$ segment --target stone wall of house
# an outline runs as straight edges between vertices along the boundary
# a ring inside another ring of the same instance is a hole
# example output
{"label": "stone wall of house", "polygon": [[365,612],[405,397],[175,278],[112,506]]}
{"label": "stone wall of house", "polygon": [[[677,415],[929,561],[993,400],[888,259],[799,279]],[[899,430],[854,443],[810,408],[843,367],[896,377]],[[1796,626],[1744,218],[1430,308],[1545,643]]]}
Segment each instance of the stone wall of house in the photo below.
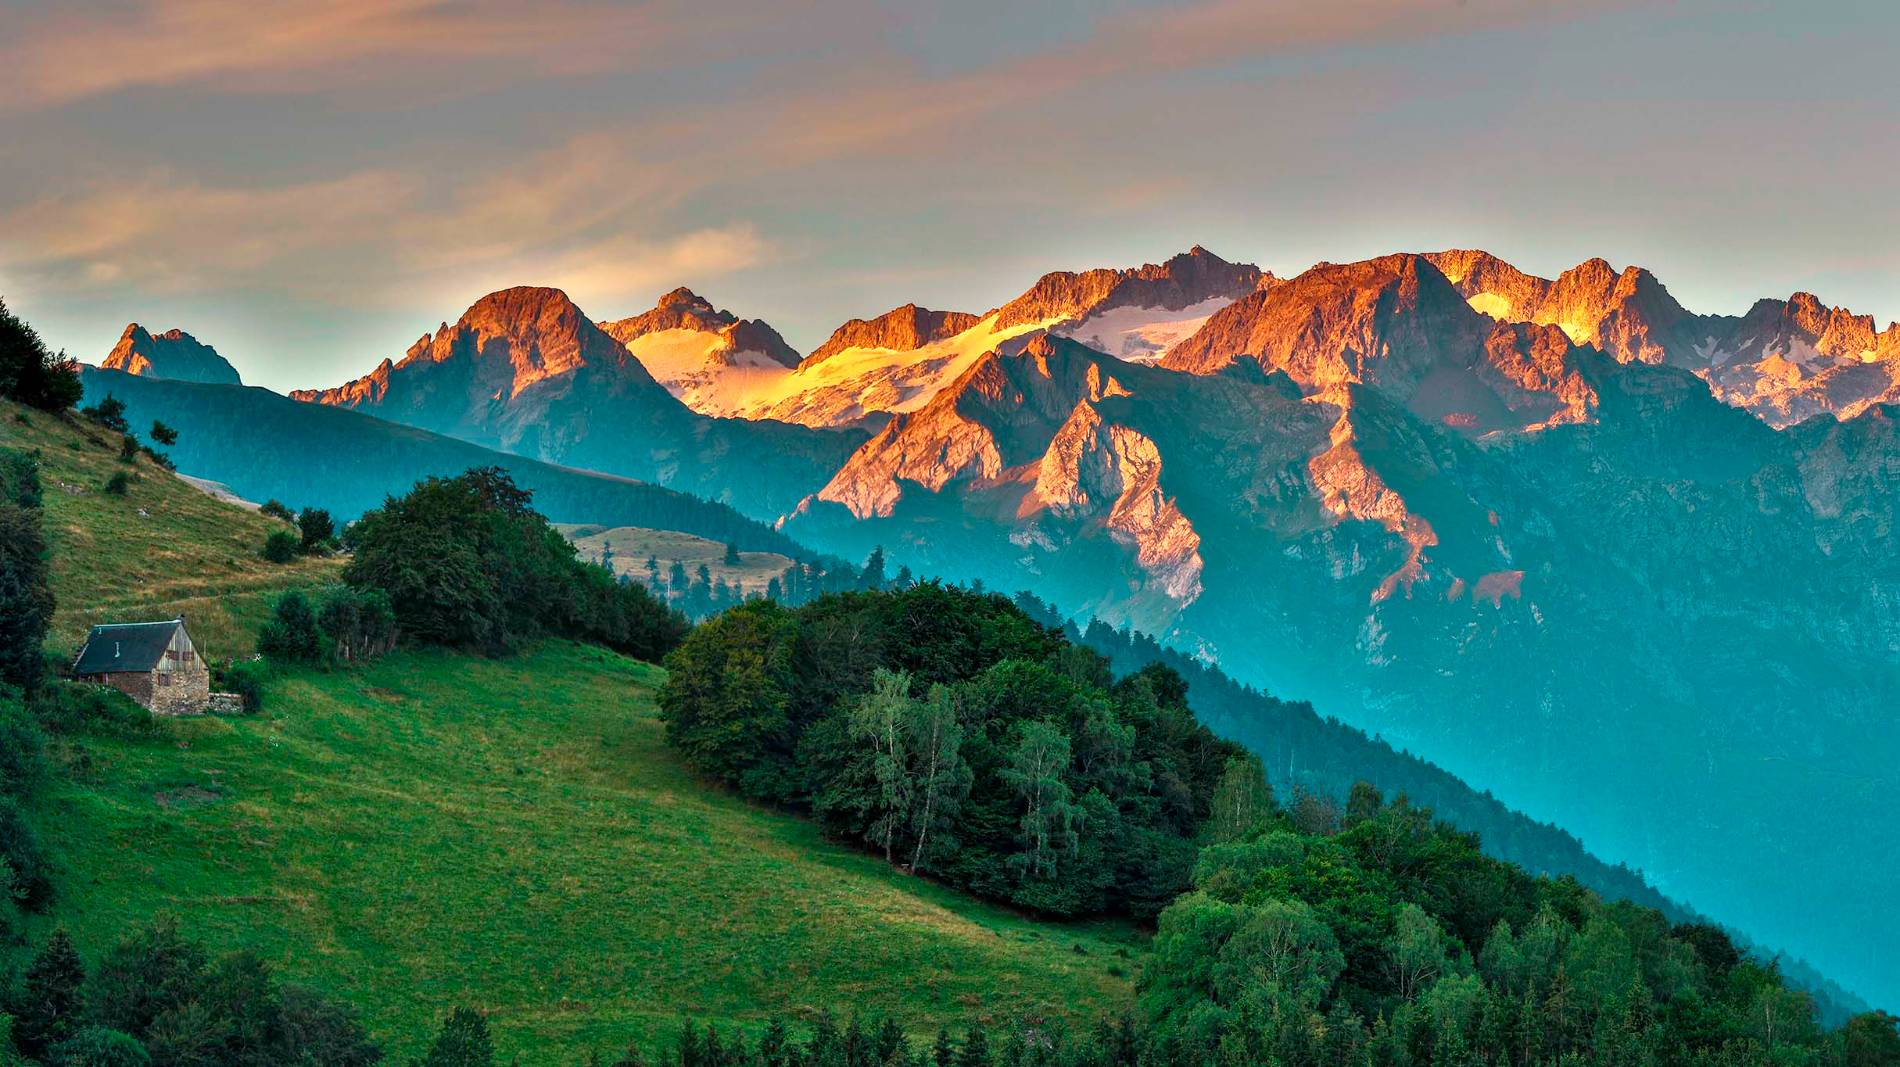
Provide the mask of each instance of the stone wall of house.
{"label": "stone wall of house", "polygon": [[150,675],[151,700],[147,706],[156,714],[175,715],[194,715],[203,713],[210,698],[210,678],[201,658],[194,656],[189,661],[166,673],[154,668]]}
{"label": "stone wall of house", "polygon": [[148,708],[152,707],[152,698],[154,687],[154,677],[152,673],[136,672],[125,672],[90,676],[84,680],[108,686],[124,692],[136,702]]}

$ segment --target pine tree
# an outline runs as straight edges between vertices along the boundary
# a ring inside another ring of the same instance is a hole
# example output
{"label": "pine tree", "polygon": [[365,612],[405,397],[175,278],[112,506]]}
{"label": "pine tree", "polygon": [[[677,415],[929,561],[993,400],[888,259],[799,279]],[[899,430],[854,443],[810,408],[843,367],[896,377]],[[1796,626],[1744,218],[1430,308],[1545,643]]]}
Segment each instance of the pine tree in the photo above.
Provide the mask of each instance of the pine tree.
{"label": "pine tree", "polygon": [[742,565],[742,559],[735,542],[727,542],[724,548],[723,565],[730,567],[737,567]]}
{"label": "pine tree", "polygon": [[494,1049],[485,1019],[481,1014],[470,1008],[456,1008],[445,1021],[437,1037],[422,1062],[422,1067],[492,1067],[494,1060]]}
{"label": "pine tree", "polygon": [[29,1056],[43,1058],[48,1049],[70,1036],[82,1026],[85,1015],[85,973],[83,963],[71,938],[64,929],[55,931],[26,970],[16,1005],[16,1042],[22,1052]]}
{"label": "pine tree", "polygon": [[957,1067],[991,1067],[992,1061],[986,1033],[980,1024],[972,1024],[966,1034],[958,1054],[956,1062]]}

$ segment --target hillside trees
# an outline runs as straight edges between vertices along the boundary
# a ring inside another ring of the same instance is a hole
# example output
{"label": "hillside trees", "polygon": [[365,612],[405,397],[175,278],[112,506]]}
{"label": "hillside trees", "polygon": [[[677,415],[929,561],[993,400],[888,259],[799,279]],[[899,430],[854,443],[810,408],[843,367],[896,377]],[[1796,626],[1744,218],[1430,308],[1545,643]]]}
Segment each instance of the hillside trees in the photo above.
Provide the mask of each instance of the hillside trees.
{"label": "hillside trees", "polygon": [[618,582],[603,568],[577,560],[572,546],[531,508],[531,496],[499,468],[477,468],[452,478],[427,477],[402,497],[393,497],[351,526],[348,538],[355,553],[344,574],[350,585],[384,592],[404,635],[411,640],[500,654],[534,637],[550,635],[593,641],[640,658],[658,659],[679,642],[686,623],[636,584]]}
{"label": "hillside trees", "polygon": [[933,874],[983,895],[1056,915],[1126,912],[1150,916],[1185,886],[1197,836],[1228,761],[1239,753],[1196,724],[1165,669],[1115,683],[1095,655],[1069,646],[999,597],[927,583],[896,590],[826,596],[794,610],[766,601],[745,603],[700,625],[668,660],[669,678],[659,700],[669,740],[695,769],[762,800],[809,809],[832,836],[863,843],[894,863]]}
{"label": "hillside trees", "polygon": [[83,394],[77,363],[63,354],[53,355],[34,329],[7,309],[4,300],[0,300],[0,395],[46,411],[64,411],[77,403]]}

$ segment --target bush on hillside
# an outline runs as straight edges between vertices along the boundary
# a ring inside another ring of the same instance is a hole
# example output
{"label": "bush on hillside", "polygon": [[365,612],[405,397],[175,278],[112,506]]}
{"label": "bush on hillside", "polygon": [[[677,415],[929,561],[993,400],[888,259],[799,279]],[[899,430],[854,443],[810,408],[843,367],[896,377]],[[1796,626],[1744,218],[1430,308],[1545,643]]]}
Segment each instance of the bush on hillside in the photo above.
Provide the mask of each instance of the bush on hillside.
{"label": "bush on hillside", "polygon": [[0,300],[0,395],[41,410],[64,411],[77,403],[84,393],[77,362],[62,354],[54,355],[34,330],[7,309],[4,300]]}
{"label": "bush on hillside", "polygon": [[48,730],[62,734],[98,733],[128,737],[149,734],[156,729],[157,721],[150,711],[122,692],[107,686],[77,682],[57,682],[44,686],[32,696],[29,705],[35,719]]}
{"label": "bush on hillside", "polygon": [[271,661],[285,664],[314,663],[322,656],[324,643],[315,612],[302,590],[291,589],[281,594],[274,603],[272,617],[260,628],[257,641],[257,651]]}
{"label": "bush on hillside", "polygon": [[127,493],[131,479],[130,475],[124,471],[118,471],[111,475],[102,486],[102,491],[110,495],[123,496]]}
{"label": "bush on hillside", "polygon": [[229,661],[212,669],[214,689],[238,695],[244,711],[254,714],[263,707],[264,683],[268,673],[268,665],[260,660]]}
{"label": "bush on hillside", "polygon": [[135,461],[141,449],[141,445],[137,437],[129,433],[124,433],[122,437],[119,458],[122,462],[131,463]]}
{"label": "bush on hillside", "polygon": [[43,491],[36,456],[16,449],[0,448],[0,504],[13,504],[23,508],[38,509],[42,506]]}
{"label": "bush on hillside", "polygon": [[288,507],[278,500],[272,499],[267,501],[259,507],[259,513],[289,523],[296,523],[296,518],[294,514]]}
{"label": "bush on hillside", "polygon": [[404,635],[410,640],[499,654],[540,635],[564,636],[593,641],[640,658],[657,659],[677,644],[686,629],[685,622],[640,587],[615,581],[601,569],[578,562],[573,546],[531,508],[531,494],[517,487],[505,470],[492,467],[474,469],[454,478],[426,478],[403,497],[390,499],[352,525],[349,540],[355,554],[345,572],[346,581],[359,588],[380,590],[387,596]]}
{"label": "bush on hillside", "polygon": [[45,782],[48,772],[45,750],[45,738],[39,723],[16,693],[0,688],[0,795],[21,799],[31,796]]}
{"label": "bush on hillside", "polygon": [[270,562],[284,564],[293,561],[301,551],[301,539],[299,535],[288,530],[275,530],[268,534],[262,552],[263,557]]}

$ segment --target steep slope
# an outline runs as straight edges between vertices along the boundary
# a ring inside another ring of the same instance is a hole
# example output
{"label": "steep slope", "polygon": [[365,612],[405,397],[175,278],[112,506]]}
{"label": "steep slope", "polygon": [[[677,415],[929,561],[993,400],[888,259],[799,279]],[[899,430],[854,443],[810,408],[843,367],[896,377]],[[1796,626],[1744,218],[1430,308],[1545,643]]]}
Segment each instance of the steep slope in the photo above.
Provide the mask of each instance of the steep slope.
{"label": "steep slope", "polygon": [[116,345],[101,363],[102,369],[117,370],[132,374],[215,384],[242,384],[237,370],[214,349],[177,328],[153,336],[136,322],[128,325]]}
{"label": "steep slope", "polygon": [[1873,318],[1826,306],[1812,294],[1797,293],[1786,300],[1761,299],[1743,316],[1695,315],[1684,309],[1648,271],[1631,266],[1618,273],[1603,259],[1588,260],[1552,281],[1532,276],[1483,251],[1457,250],[1427,255],[1477,310],[1497,319],[1559,326],[1576,343],[1596,346],[1622,362],[1667,363],[1689,369],[1709,381],[1716,396],[1781,428],[1823,413],[1848,418],[1874,404],[1900,401],[1900,323],[1876,332]]}
{"label": "steep slope", "polygon": [[633,317],[599,324],[602,330],[626,347],[637,361],[687,407],[706,415],[727,416],[738,414],[746,397],[770,385],[798,363],[799,357],[769,325],[757,320],[743,320],[714,306],[686,288],[677,289],[663,296],[652,310]]}
{"label": "steep slope", "polygon": [[[120,459],[120,438],[83,419],[51,415],[0,399],[0,448],[18,449],[38,456],[47,534],[53,554],[56,613],[50,645],[68,662],[92,624],[187,616],[195,641],[211,655],[228,657],[250,651],[255,626],[267,615],[269,599],[282,590],[333,581],[342,561],[304,556],[288,564],[269,563],[260,554],[267,535],[286,526],[276,520],[217,500],[141,456],[130,464]],[[104,487],[118,473],[128,476],[124,494],[106,492]],[[138,383],[200,389],[219,388],[138,379]]]}
{"label": "steep slope", "polygon": [[634,480],[552,465],[334,407],[300,403],[262,389],[174,382],[92,370],[84,378],[89,403],[109,393],[123,401],[135,426],[160,418],[180,431],[178,443],[168,450],[181,471],[224,484],[241,497],[256,501],[279,498],[294,506],[323,506],[341,520],[351,519],[429,475],[449,476],[477,466],[501,466],[535,495],[535,506],[552,520],[674,529],[754,549],[804,557],[807,553],[770,528],[723,505]]}
{"label": "steep slope", "polygon": [[385,361],[368,376],[334,389],[293,392],[293,399],[354,410],[514,454],[626,476],[733,503],[756,518],[773,519],[818,485],[859,440],[854,435],[705,417],[682,405],[624,346],[593,323],[558,289],[516,288],[484,296],[456,322],[418,340],[400,362]]}

